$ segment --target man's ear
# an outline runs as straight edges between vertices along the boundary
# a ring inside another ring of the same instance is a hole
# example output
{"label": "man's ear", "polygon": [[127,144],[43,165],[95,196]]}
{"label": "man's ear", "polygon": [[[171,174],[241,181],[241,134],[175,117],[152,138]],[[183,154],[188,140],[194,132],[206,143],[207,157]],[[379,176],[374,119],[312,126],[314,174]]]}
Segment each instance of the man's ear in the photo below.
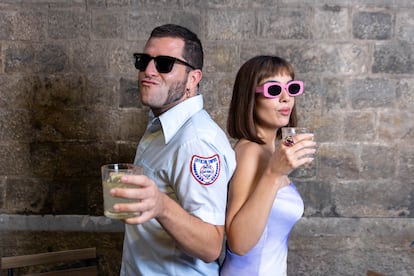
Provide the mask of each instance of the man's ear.
{"label": "man's ear", "polygon": [[199,69],[195,69],[190,71],[188,76],[186,89],[187,88],[191,91],[197,91],[197,87],[202,78],[202,71]]}

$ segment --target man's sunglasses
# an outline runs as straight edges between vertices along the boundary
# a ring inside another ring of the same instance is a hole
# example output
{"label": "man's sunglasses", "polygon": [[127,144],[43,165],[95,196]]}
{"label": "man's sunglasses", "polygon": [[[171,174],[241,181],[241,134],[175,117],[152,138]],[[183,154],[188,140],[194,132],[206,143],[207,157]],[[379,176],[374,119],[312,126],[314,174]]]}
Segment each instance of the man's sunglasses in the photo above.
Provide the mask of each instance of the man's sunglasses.
{"label": "man's sunglasses", "polygon": [[284,88],[286,90],[288,95],[292,97],[297,96],[303,93],[304,89],[304,85],[302,81],[294,80],[285,85],[281,83],[275,81],[271,81],[267,82],[263,85],[256,88],[256,93],[263,93],[264,96],[268,98],[276,98],[280,96]]}
{"label": "man's sunglasses", "polygon": [[134,53],[133,55],[135,59],[134,64],[135,64],[135,68],[141,71],[145,71],[149,63],[153,58],[154,60],[155,66],[158,72],[161,73],[168,73],[172,70],[175,63],[180,63],[189,67],[193,69],[197,69],[195,67],[184,61],[174,57],[168,56],[159,56],[153,57],[148,54],[140,53]]}

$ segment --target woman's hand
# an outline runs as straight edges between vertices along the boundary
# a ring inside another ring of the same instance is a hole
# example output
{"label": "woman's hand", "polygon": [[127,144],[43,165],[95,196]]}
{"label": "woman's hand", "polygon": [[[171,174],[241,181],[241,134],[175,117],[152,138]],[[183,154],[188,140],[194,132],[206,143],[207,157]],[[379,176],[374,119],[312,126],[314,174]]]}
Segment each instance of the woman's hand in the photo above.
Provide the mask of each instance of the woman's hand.
{"label": "woman's hand", "polygon": [[313,139],[313,134],[305,133],[307,134],[301,134],[295,135],[290,143],[285,143],[282,140],[276,147],[274,152],[270,160],[268,165],[271,171],[278,174],[283,174],[288,175],[295,169],[302,166],[312,163],[316,149],[317,144]]}

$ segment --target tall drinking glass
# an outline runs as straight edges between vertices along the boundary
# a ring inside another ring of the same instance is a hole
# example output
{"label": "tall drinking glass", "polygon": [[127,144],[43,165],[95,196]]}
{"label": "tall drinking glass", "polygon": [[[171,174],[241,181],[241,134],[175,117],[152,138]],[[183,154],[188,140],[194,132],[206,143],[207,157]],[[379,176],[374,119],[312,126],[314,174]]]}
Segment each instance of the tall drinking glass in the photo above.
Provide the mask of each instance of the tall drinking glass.
{"label": "tall drinking glass", "polygon": [[[294,137],[299,134],[304,134],[306,133],[313,134],[313,132],[310,128],[304,127],[283,127],[282,130],[282,141],[286,143],[294,143]],[[305,165],[298,168],[294,171],[294,174],[300,176],[306,175],[310,172],[308,172],[311,167],[310,165]],[[314,158],[314,155],[309,156]],[[309,157],[305,155],[304,157]]]}

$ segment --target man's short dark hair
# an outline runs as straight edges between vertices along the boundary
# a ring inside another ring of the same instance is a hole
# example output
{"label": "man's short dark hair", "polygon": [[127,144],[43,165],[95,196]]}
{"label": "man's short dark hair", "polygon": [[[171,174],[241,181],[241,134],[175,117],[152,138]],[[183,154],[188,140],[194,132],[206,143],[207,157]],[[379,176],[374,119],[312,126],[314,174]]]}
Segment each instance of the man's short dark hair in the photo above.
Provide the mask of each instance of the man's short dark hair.
{"label": "man's short dark hair", "polygon": [[150,34],[150,38],[159,37],[170,37],[179,38],[183,39],[184,43],[184,50],[182,54],[184,59],[190,64],[196,68],[202,70],[203,66],[203,50],[201,42],[197,35],[188,29],[184,27],[178,25],[172,24],[166,24],[161,26],[156,27]]}

